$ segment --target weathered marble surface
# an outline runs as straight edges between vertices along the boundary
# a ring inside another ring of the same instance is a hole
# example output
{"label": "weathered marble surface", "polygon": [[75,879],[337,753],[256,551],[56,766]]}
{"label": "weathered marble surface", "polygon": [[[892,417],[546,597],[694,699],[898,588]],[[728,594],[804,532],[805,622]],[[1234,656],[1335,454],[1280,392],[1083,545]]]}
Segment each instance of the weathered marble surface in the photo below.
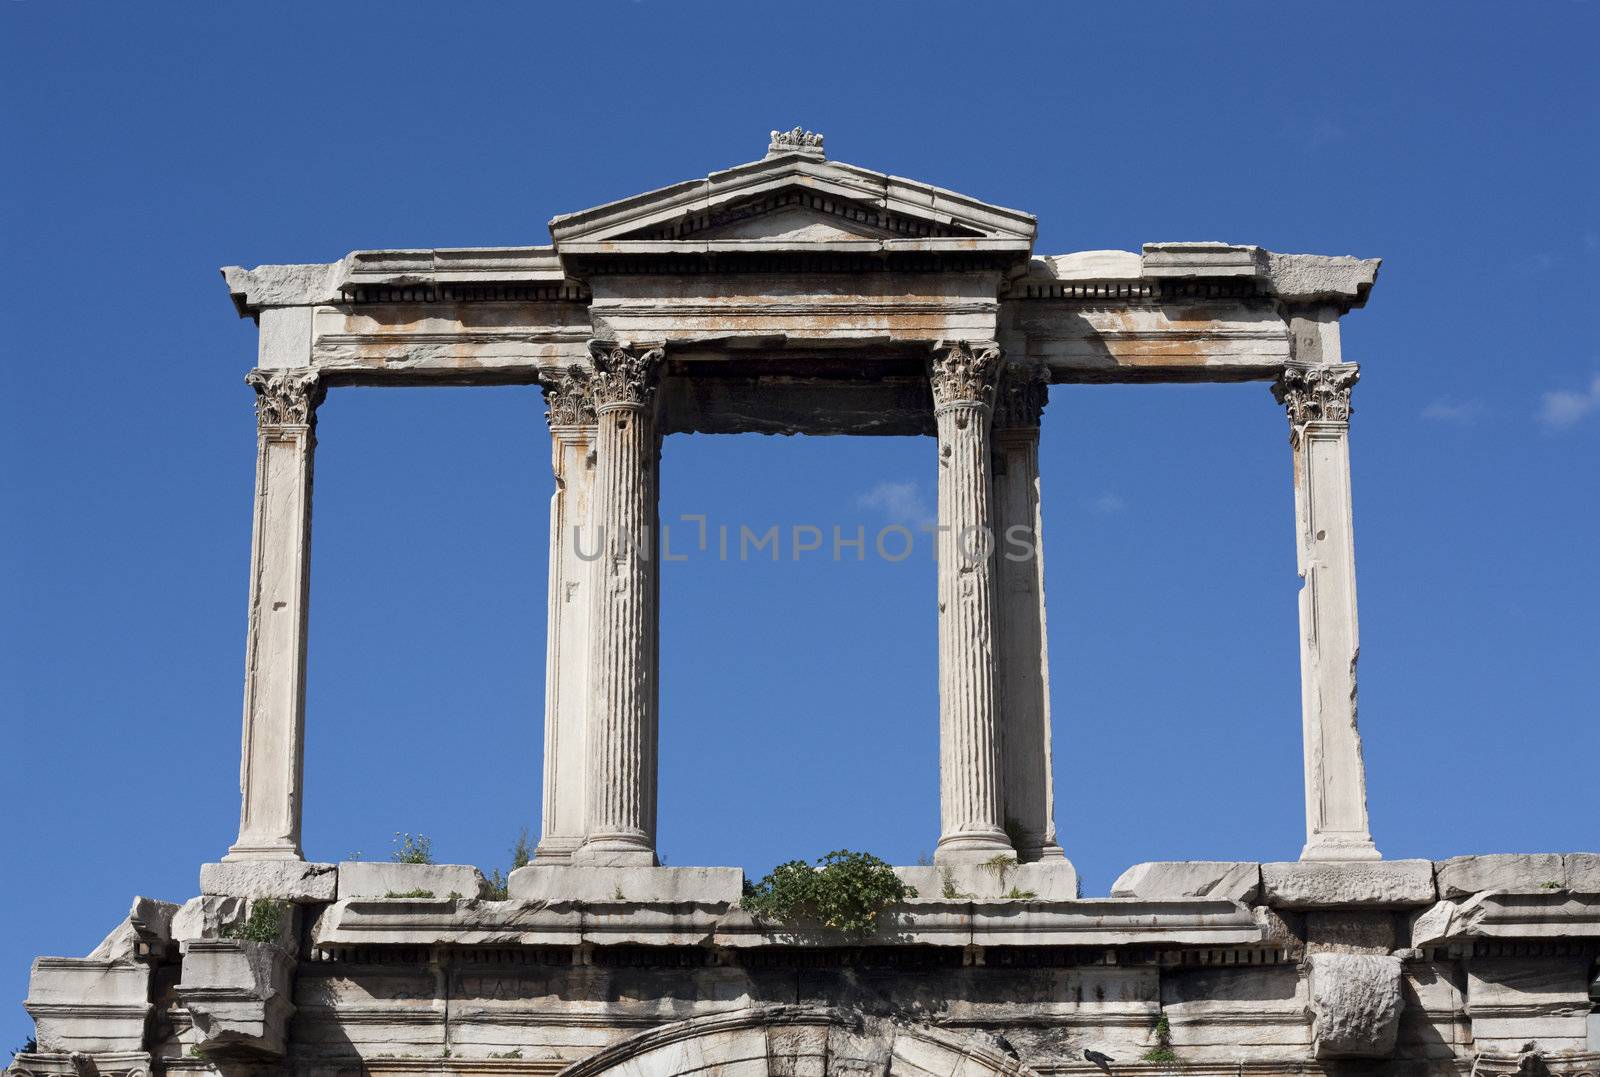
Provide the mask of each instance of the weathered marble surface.
{"label": "weathered marble surface", "polygon": [[[1185,1073],[1275,1075],[1361,1072],[1400,1077],[1526,1072],[1530,1057],[1560,1076],[1591,1072],[1600,1060],[1588,1038],[1590,984],[1600,970],[1600,894],[1576,890],[1486,891],[1421,907],[1411,904],[1451,862],[1264,864],[1254,905],[1217,896],[1004,899],[936,894],[887,912],[876,935],[857,940],[799,925],[761,924],[739,909],[736,869],[525,867],[513,879],[524,900],[369,897],[343,893],[372,883],[340,864],[327,900],[295,904],[273,944],[219,938],[243,922],[244,898],[210,894],[181,905],[138,899],[110,939],[119,960],[41,959],[27,1001],[40,1033],[40,1051],[18,1058],[18,1074],[75,1073],[71,1053],[118,1077],[153,1065],[227,1074],[242,1066],[315,1077],[357,1065],[372,1073],[543,1073],[579,1061],[597,1073],[726,1023],[792,1044],[813,1035],[802,1011],[832,1011],[871,1040],[876,1022],[965,1045],[975,1059],[994,1048],[1019,1073],[1093,1073],[1085,1050],[1116,1058],[1113,1072],[1165,1072],[1136,1060],[1155,1045],[1159,1017]],[[1123,876],[1139,888],[1249,891],[1253,863],[1142,864]],[[1434,907],[1472,905],[1478,912],[1447,938],[1420,933]],[[759,1076],[799,1055],[755,1051],[746,1063]],[[476,869],[401,864],[403,881]],[[1066,874],[1061,861],[1012,867],[1022,872]],[[697,1050],[723,1051],[714,1033]]]}

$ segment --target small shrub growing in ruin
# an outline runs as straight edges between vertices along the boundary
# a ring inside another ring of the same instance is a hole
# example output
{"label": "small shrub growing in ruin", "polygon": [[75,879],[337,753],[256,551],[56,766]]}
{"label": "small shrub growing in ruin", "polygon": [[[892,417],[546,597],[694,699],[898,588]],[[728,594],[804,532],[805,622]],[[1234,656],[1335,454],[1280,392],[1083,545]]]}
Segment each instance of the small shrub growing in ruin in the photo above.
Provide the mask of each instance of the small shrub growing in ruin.
{"label": "small shrub growing in ruin", "polygon": [[431,839],[423,835],[415,835],[397,832],[395,836],[394,847],[391,857],[392,862],[411,864],[434,864],[431,848]]}
{"label": "small shrub growing in ruin", "polygon": [[852,936],[868,936],[876,929],[880,916],[888,907],[916,896],[916,890],[903,882],[885,861],[866,853],[838,850],[819,858],[814,866],[798,859],[779,865],[756,884],[747,884],[740,905],[756,918],[789,924],[811,921]]}
{"label": "small shrub growing in ruin", "polygon": [[487,877],[489,888],[489,900],[508,900],[509,874],[517,869],[527,865],[531,860],[532,851],[529,840],[528,830],[525,826],[521,831],[511,851],[511,866],[505,873],[496,868],[489,872]]}
{"label": "small shrub growing in ruin", "polygon": [[433,898],[436,895],[430,890],[422,889],[420,888],[402,892],[392,891],[385,892],[385,899]]}
{"label": "small shrub growing in ruin", "polygon": [[257,899],[251,902],[248,915],[244,920],[235,924],[224,925],[219,932],[221,938],[264,943],[278,942],[284,915],[288,908],[288,902],[271,899]]}
{"label": "small shrub growing in ruin", "polygon": [[1179,1061],[1171,1044],[1170,1027],[1167,1015],[1163,1014],[1158,1019],[1155,1026],[1156,1044],[1145,1052],[1141,1057],[1141,1061],[1156,1063],[1173,1063]]}

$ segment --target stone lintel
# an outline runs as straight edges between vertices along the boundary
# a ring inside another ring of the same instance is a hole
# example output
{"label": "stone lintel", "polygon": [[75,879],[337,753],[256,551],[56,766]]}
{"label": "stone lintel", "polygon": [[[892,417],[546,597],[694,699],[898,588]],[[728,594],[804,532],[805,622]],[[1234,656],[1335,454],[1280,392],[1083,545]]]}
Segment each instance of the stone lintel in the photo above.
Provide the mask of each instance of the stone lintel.
{"label": "stone lintel", "polygon": [[1302,909],[1357,907],[1398,908],[1428,905],[1436,900],[1432,862],[1425,860],[1395,860],[1391,861],[1306,861],[1262,864],[1264,903],[1279,908]]}
{"label": "stone lintel", "polygon": [[200,875],[201,895],[231,896],[250,898],[268,898],[305,903],[329,902],[335,899],[337,874],[336,865],[295,860],[249,860],[202,864]]}
{"label": "stone lintel", "polygon": [[610,866],[579,864],[529,864],[510,873],[509,892],[511,900],[549,902],[588,902],[693,903],[728,906],[740,900],[744,875],[738,867],[674,867]]}

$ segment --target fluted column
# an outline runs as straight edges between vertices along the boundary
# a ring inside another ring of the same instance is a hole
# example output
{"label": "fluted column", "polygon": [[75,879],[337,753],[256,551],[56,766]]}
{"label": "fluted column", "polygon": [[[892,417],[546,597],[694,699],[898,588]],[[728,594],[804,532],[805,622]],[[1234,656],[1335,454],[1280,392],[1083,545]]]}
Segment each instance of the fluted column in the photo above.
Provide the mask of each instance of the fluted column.
{"label": "fluted column", "polygon": [[1369,860],[1381,858],[1370,836],[1361,741],[1357,725],[1356,669],[1359,656],[1348,435],[1351,391],[1359,376],[1356,364],[1308,365],[1289,363],[1272,389],[1277,400],[1287,408],[1293,454],[1299,573],[1303,580],[1299,606],[1307,838],[1301,860]]}
{"label": "fluted column", "polygon": [[253,370],[245,378],[257,393],[258,449],[253,524],[241,762],[241,817],[239,834],[224,860],[300,860],[307,617],[315,412],[326,391],[314,369]]}
{"label": "fluted column", "polygon": [[1004,824],[1021,862],[1059,859],[1065,856],[1056,838],[1053,814],[1053,781],[1038,459],[1040,424],[1047,397],[1046,373],[1040,368],[1007,363],[998,391],[992,435],[994,527],[997,541],[996,572],[998,696],[1002,734]]}
{"label": "fluted column", "polygon": [[540,838],[534,855],[537,862],[566,863],[583,842],[586,824],[587,751],[585,725],[589,702],[589,626],[593,603],[592,582],[597,550],[593,511],[597,423],[588,368],[574,365],[545,380],[543,388],[551,437],[555,490],[551,498],[543,790]]}
{"label": "fluted column", "polygon": [[587,821],[584,845],[572,856],[576,862],[655,865],[655,809],[657,766],[657,488],[654,472],[659,450],[654,414],[655,392],[663,350],[638,350],[597,341],[591,345],[594,369],[592,384],[597,421],[594,519],[602,553],[596,572],[589,638],[590,703],[586,733],[588,766]]}
{"label": "fluted column", "polygon": [[1004,830],[1002,761],[996,679],[996,633],[990,431],[992,403],[1001,360],[997,344],[956,341],[938,343],[930,369],[938,437],[938,557],[941,831],[934,858],[945,863],[981,861],[1013,852]]}

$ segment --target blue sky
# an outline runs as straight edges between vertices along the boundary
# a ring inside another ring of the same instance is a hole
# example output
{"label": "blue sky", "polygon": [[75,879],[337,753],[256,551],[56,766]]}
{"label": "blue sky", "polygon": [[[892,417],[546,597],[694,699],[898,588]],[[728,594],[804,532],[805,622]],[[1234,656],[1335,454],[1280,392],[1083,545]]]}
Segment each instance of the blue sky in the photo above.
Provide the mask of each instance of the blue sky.
{"label": "blue sky", "polygon": [[[234,835],[254,428],[246,372],[255,330],[232,313],[218,265],[331,260],[354,248],[547,243],[547,218],[760,156],[768,129],[802,124],[826,133],[830,155],[1037,213],[1041,254],[1205,238],[1386,259],[1371,305],[1345,319],[1346,356],[1364,364],[1352,440],[1362,641],[1361,700],[1374,838],[1388,857],[1597,847],[1596,825],[1600,346],[1595,343],[1600,10],[1592,2],[1347,4],[1335,15],[1292,4],[610,4],[117,5],[13,0],[0,9],[5,165],[0,178],[8,282],[3,294],[0,755],[4,786],[0,1049],[29,1034],[20,1001],[33,954],[84,954],[140,894],[183,901]],[[1263,385],[1054,388],[1042,448],[1059,834],[1094,895],[1131,862],[1170,858],[1293,858],[1303,840],[1292,505],[1285,421]],[[337,391],[322,410],[313,559],[305,840],[312,858],[386,857],[395,831],[428,833],[441,860],[500,866],[521,825],[537,832],[549,452],[536,392],[502,389]],[[674,563],[663,575],[661,851],[672,864],[734,863],[752,872],[845,845],[908,863],[937,839],[934,575],[920,556],[904,562]],[[874,526],[924,513],[934,494],[931,440],[739,437],[668,439],[662,510],[736,522]]]}

